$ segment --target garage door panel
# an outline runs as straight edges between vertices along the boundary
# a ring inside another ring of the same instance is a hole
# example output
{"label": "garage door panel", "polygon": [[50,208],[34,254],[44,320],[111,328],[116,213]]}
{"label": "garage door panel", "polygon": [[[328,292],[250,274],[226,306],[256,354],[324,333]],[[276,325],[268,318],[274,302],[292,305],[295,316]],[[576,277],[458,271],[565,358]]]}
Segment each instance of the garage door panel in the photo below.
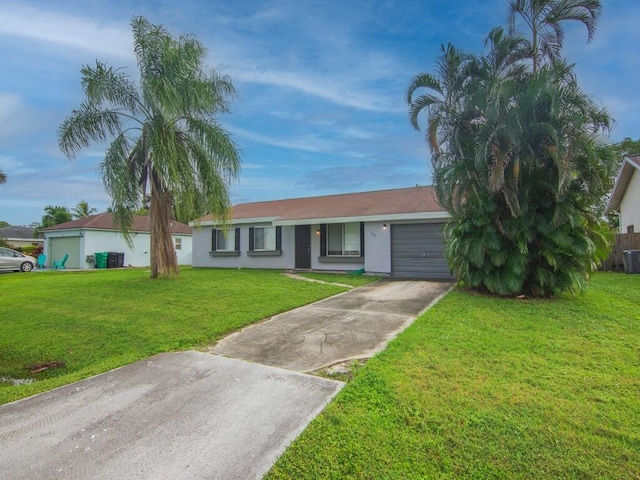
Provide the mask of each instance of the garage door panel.
{"label": "garage door panel", "polygon": [[80,268],[79,264],[80,244],[80,237],[55,237],[50,238],[49,257],[47,261],[50,266],[53,265],[53,261],[61,261],[65,254],[69,255],[68,259],[65,265],[66,268]]}
{"label": "garage door panel", "polygon": [[442,224],[401,224],[392,226],[392,240],[391,244],[392,256],[392,275],[402,277],[411,277],[428,278],[440,280],[451,280],[452,278],[444,252],[444,246],[442,238]]}

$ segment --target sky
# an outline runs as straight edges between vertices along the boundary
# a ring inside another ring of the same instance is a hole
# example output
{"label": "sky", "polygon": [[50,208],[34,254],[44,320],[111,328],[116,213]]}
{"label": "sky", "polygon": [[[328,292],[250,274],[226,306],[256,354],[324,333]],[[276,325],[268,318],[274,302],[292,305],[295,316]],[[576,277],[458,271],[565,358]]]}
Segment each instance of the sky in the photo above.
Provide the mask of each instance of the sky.
{"label": "sky", "polygon": [[[231,77],[238,93],[229,113],[218,117],[239,148],[243,165],[238,180],[229,186],[232,203],[388,189],[431,184],[430,156],[422,133],[413,129],[408,120],[405,91],[412,77],[420,72],[434,72],[441,45],[450,42],[469,53],[483,53],[485,36],[492,27],[505,24],[508,0],[236,0],[164,0],[0,1],[0,168],[9,178],[0,188],[0,219],[16,226],[40,222],[46,205],[73,207],[83,200],[102,213],[111,204],[97,169],[104,156],[104,145],[91,146],[69,161],[58,149],[58,125],[84,100],[79,77],[81,67],[99,60],[115,67],[122,67],[137,80],[130,25],[132,17],[140,15],[157,24],[163,24],[174,35],[191,33],[208,48],[208,66]],[[588,43],[586,29],[581,24],[567,22],[564,55],[574,64],[581,88],[607,109],[616,121],[610,135],[611,142],[640,135],[640,0],[603,0],[603,11],[594,40]]]}

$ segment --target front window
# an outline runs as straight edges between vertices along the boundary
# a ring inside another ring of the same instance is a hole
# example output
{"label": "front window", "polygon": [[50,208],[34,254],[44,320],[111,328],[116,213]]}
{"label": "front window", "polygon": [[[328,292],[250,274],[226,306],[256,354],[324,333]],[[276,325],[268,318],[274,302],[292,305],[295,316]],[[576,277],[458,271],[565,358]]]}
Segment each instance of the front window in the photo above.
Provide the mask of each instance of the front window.
{"label": "front window", "polygon": [[276,227],[255,227],[254,230],[254,250],[276,250]]}
{"label": "front window", "polygon": [[216,251],[235,251],[235,229],[219,229],[215,231],[216,237]]}
{"label": "front window", "polygon": [[360,223],[346,223],[344,224],[331,224],[327,225],[327,256],[360,256]]}
{"label": "front window", "polygon": [[182,238],[178,237],[176,238],[175,239],[175,249],[177,250],[181,250],[182,244]]}

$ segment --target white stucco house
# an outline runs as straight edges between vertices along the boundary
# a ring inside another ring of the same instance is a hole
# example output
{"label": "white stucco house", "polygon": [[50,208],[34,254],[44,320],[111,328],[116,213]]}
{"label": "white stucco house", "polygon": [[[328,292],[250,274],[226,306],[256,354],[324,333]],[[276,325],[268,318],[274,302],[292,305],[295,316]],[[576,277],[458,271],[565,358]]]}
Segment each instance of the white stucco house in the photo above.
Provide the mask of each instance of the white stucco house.
{"label": "white stucco house", "polygon": [[620,233],[640,233],[640,155],[625,157],[616,180],[609,203],[609,209],[619,213]]}
{"label": "white stucco house", "polygon": [[442,228],[450,216],[436,200],[431,187],[413,187],[400,189],[248,203],[233,206],[227,225],[222,225],[217,219],[207,216],[189,224],[193,227],[193,267],[280,269],[291,269],[325,271],[352,271],[364,269],[366,273],[396,276],[451,280],[451,273],[444,255]]}
{"label": "white stucco house", "polygon": [[[124,240],[121,231],[115,229],[112,214],[108,212],[89,216],[43,229],[44,239],[44,248],[43,252],[47,257],[45,266],[49,267],[56,261],[60,261],[65,254],[69,255],[65,268],[82,269],[95,268],[92,259],[96,252],[117,252],[124,253],[124,266],[143,267],[150,265],[150,224],[148,216],[135,216],[131,232],[133,247],[129,247]],[[190,265],[192,260],[192,239],[191,228],[187,225],[173,220],[171,225],[172,237],[180,265]]]}

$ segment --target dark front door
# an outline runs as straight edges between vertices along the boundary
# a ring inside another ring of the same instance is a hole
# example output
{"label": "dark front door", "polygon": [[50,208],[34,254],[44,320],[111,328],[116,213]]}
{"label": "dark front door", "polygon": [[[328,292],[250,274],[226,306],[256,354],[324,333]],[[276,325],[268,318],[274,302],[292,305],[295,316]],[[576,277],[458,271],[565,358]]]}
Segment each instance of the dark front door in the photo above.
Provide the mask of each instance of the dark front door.
{"label": "dark front door", "polygon": [[310,225],[295,225],[295,269],[311,269],[311,229]]}

